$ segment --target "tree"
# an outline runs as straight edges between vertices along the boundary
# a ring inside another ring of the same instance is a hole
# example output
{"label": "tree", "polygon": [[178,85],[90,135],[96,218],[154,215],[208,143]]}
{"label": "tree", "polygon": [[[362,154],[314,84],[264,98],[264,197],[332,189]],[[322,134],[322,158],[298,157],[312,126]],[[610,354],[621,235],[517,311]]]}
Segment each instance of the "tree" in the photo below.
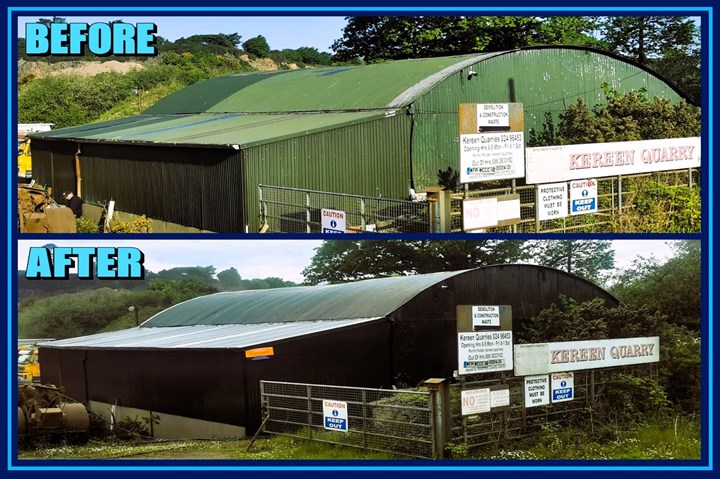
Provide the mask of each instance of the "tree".
{"label": "tree", "polygon": [[613,279],[612,293],[622,301],[632,305],[647,305],[668,315],[671,323],[683,326],[699,333],[701,321],[701,243],[696,240],[683,240],[673,244],[675,256],[662,264],[652,256],[636,260],[630,267],[616,275]]}
{"label": "tree", "polygon": [[223,291],[233,291],[241,289],[242,285],[242,280],[240,275],[237,270],[233,267],[232,267],[217,274],[217,278]]}
{"label": "tree", "polygon": [[180,53],[186,52],[194,54],[205,53],[220,54],[218,55],[228,54],[233,55],[239,52],[238,45],[242,37],[236,33],[231,34],[210,34],[194,35],[186,38],[184,37],[177,40],[172,45],[164,45],[162,49],[168,49]]}
{"label": "tree", "polygon": [[614,268],[614,252],[610,241],[568,240],[545,240],[534,243],[535,251],[533,255],[534,261],[538,264],[558,269],[584,278],[594,283],[601,283],[606,272]]}
{"label": "tree", "polygon": [[576,45],[598,43],[590,34],[595,27],[591,17],[512,17],[508,16],[492,17],[445,17],[439,16],[405,17],[349,17],[341,39],[336,40],[331,47],[339,61],[351,61],[359,57],[366,62],[439,56],[487,51],[505,50],[529,45],[563,43]]}
{"label": "tree", "polygon": [[414,241],[387,241],[362,240],[358,241],[326,241],[318,248],[309,265],[303,272],[306,284],[339,283],[368,278],[418,274],[446,271],[453,271],[494,264],[514,262],[526,259],[527,255],[523,242],[517,241],[484,240],[462,241],[453,240],[441,241],[418,240]]}
{"label": "tree", "polygon": [[626,56],[644,64],[650,59],[663,56],[667,51],[689,50],[697,42],[697,28],[692,20],[687,17],[671,16],[624,16],[622,17],[604,17],[600,19],[599,25],[603,40],[609,50]]}
{"label": "tree", "polygon": [[700,42],[699,29],[691,18],[676,16],[629,16],[627,17],[604,17],[599,20],[599,26],[606,48],[616,53],[627,56],[645,65],[650,66],[669,79],[683,90],[695,105],[700,103]]}
{"label": "tree", "polygon": [[269,45],[265,37],[260,35],[246,41],[241,45],[246,52],[259,58],[264,58],[269,56],[271,50]]}
{"label": "tree", "polygon": [[529,134],[528,146],[539,146],[629,141],[699,136],[701,129],[701,117],[700,110],[682,101],[674,104],[668,100],[655,97],[651,101],[643,90],[620,94],[604,85],[607,103],[590,108],[581,98],[559,115],[559,121],[557,126],[550,112],[546,113],[542,131],[531,130]]}

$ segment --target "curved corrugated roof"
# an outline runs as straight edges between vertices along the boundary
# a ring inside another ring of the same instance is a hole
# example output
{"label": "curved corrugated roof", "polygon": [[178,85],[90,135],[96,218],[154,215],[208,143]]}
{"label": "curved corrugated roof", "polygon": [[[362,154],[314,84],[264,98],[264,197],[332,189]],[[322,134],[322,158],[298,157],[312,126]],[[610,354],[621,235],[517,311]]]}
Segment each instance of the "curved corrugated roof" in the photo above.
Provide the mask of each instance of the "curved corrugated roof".
{"label": "curved corrugated roof", "polygon": [[235,112],[272,113],[283,112],[380,110],[405,106],[418,96],[449,76],[474,63],[506,52],[490,53],[397,61],[360,66],[306,69],[288,71],[244,73],[204,80],[174,93],[159,101],[144,113],[150,115],[193,113],[220,113]]}
{"label": "curved corrugated roof", "polygon": [[196,298],[174,306],[157,314],[143,323],[140,327],[159,327],[203,325],[279,323],[287,322],[337,320],[384,317],[401,307],[419,293],[451,277],[461,274],[466,271],[456,271],[430,274],[373,279],[341,284],[220,293]]}

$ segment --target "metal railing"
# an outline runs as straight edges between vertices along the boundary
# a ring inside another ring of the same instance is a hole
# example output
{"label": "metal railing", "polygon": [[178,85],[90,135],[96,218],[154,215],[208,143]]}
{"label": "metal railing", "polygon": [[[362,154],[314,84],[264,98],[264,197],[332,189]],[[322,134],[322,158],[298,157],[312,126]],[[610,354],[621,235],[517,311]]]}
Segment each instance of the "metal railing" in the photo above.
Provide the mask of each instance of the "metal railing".
{"label": "metal railing", "polygon": [[417,202],[385,198],[380,198],[265,185],[259,185],[260,211],[260,229],[272,233],[322,233],[321,210],[326,209],[341,211],[346,214],[346,232],[351,233],[359,232],[396,233],[430,233],[429,211],[427,202]]}
{"label": "metal railing", "polygon": [[[467,445],[469,449],[492,445],[496,445],[540,434],[543,428],[549,425],[565,426],[581,424],[590,431],[594,428],[594,410],[599,401],[605,399],[605,387],[619,374],[652,377],[657,378],[658,370],[656,364],[581,371],[574,371],[574,400],[533,407],[524,407],[524,377],[506,377],[497,372],[493,379],[484,379],[491,375],[479,376],[451,385],[451,443]],[[509,388],[509,407],[497,412],[491,412],[469,416],[463,416],[460,401],[461,391],[494,387],[502,385]]]}
{"label": "metal railing", "polygon": [[638,196],[637,187],[640,181],[650,181],[671,187],[684,186],[698,189],[700,181],[700,170],[693,169],[614,177],[598,178],[598,207],[595,213],[571,216],[563,218],[539,221],[536,202],[536,185],[506,186],[490,189],[467,190],[451,194],[451,232],[463,232],[463,200],[493,197],[515,193],[520,195],[520,221],[515,225],[485,228],[485,232],[498,233],[583,232],[613,232],[614,220],[625,211],[633,208]]}
{"label": "metal railing", "polygon": [[[435,449],[434,429],[430,395],[427,391],[391,390],[267,381],[260,381],[265,433],[284,435],[317,441],[412,457],[431,458]],[[323,407],[326,401],[332,403],[343,402],[347,408],[347,422],[344,430],[326,429],[325,417],[327,410]]]}

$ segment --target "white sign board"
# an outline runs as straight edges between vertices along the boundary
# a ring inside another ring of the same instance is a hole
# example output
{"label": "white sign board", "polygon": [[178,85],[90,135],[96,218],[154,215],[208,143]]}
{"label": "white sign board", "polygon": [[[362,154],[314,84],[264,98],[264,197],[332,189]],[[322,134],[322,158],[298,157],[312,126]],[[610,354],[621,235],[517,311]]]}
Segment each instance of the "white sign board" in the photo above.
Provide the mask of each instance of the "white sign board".
{"label": "white sign board", "polygon": [[524,378],[525,402],[525,408],[547,405],[549,404],[548,381],[548,375],[541,375],[539,376],[529,376]]}
{"label": "white sign board", "polygon": [[500,326],[500,306],[472,306],[472,323],[473,327],[480,326],[478,327],[489,326]]}
{"label": "white sign board", "polygon": [[323,420],[324,428],[330,430],[334,430],[346,432],[348,431],[348,411],[347,402],[331,400],[323,400]]}
{"label": "white sign board", "polygon": [[482,388],[484,389],[466,390],[461,391],[461,408],[463,416],[472,415],[489,412],[491,409],[491,397],[489,388]]}
{"label": "white sign board", "polygon": [[490,127],[510,127],[510,119],[509,104],[505,103],[506,104],[477,104],[477,122],[478,130]]}
{"label": "white sign board", "polygon": [[490,395],[490,402],[491,408],[494,408],[508,406],[510,405],[510,395],[509,388],[503,388],[501,389],[491,390]]}
{"label": "white sign board", "polygon": [[550,184],[537,185],[537,194],[538,218],[540,221],[566,217],[568,216],[568,194],[567,183],[554,183]]}
{"label": "white sign board", "polygon": [[498,224],[498,206],[497,198],[493,197],[474,200],[467,200],[463,201],[463,230],[470,230],[488,227],[492,227]]}
{"label": "white sign board", "polygon": [[548,183],[593,177],[605,177],[700,167],[701,142],[699,137],[668,139],[570,145],[526,148],[526,180],[528,184]]}
{"label": "white sign board", "polygon": [[570,372],[565,372],[563,373],[553,373],[551,376],[551,402],[556,403],[574,400],[574,373]]}
{"label": "white sign board", "polygon": [[512,336],[512,331],[495,331],[489,332],[458,333],[458,371],[460,375],[509,370],[513,369]]}
{"label": "white sign board", "polygon": [[463,230],[470,232],[478,229],[497,226],[503,222],[509,220],[519,222],[521,216],[520,205],[520,199],[515,197],[516,195],[506,195],[499,197],[490,197],[463,201]]}
{"label": "white sign board", "polygon": [[577,215],[591,213],[596,213],[598,204],[598,185],[597,180],[593,179],[570,181],[570,189],[571,215]]}
{"label": "white sign board", "polygon": [[344,211],[328,209],[322,209],[321,212],[322,233],[346,233],[346,214]]}
{"label": "white sign board", "polygon": [[514,346],[514,372],[516,376],[520,376],[619,366],[659,362],[659,337],[641,337],[633,338],[547,343],[523,344]]}
{"label": "white sign board", "polygon": [[506,179],[519,178],[525,176],[524,147],[524,132],[503,132],[501,133],[460,134],[460,183],[467,183]]}

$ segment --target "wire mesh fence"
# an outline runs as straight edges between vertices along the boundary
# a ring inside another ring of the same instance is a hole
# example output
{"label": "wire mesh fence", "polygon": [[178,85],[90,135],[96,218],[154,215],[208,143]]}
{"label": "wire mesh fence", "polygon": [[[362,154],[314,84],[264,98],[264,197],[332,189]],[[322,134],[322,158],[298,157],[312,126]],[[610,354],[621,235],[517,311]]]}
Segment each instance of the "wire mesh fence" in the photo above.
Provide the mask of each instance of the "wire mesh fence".
{"label": "wire mesh fence", "polygon": [[[549,426],[560,426],[581,425],[591,431],[596,425],[596,415],[599,403],[608,399],[607,392],[608,386],[621,375],[657,378],[658,370],[657,365],[642,365],[574,372],[574,392],[572,401],[557,402],[533,407],[526,407],[524,377],[505,377],[501,374],[479,376],[451,385],[451,412],[452,420],[450,441],[455,444],[464,444],[470,449],[493,445],[497,446],[508,442],[538,435]],[[462,415],[461,392],[486,388],[496,388],[501,386],[509,389],[509,406],[496,411],[472,415]]]}
{"label": "wire mesh fence", "polygon": [[323,209],[343,212],[345,216],[345,232],[352,233],[360,232],[373,233],[430,233],[429,206],[427,202],[416,202],[394,199],[362,196],[264,185],[259,185],[259,191],[261,218],[261,229],[267,224],[266,231],[274,233],[323,233],[322,214]]}
{"label": "wire mesh fence", "polygon": [[493,233],[534,233],[545,232],[549,233],[564,232],[598,233],[617,232],[616,221],[620,215],[636,207],[638,202],[650,200],[647,186],[663,186],[671,188],[683,186],[699,189],[700,179],[699,169],[660,172],[649,174],[599,178],[598,182],[597,210],[593,213],[567,216],[561,218],[546,220],[539,220],[537,200],[537,185],[507,186],[488,189],[471,189],[451,194],[451,232],[464,232],[463,217],[463,200],[495,197],[511,194],[520,194],[520,218],[516,224],[504,226],[483,228],[483,231]]}
{"label": "wire mesh fence", "polygon": [[[435,201],[409,201],[264,185],[259,186],[261,231],[275,233],[372,232],[383,233],[422,233],[439,232],[440,216],[449,214],[450,232],[464,232],[466,227],[463,223],[463,201],[514,195],[519,196],[520,218],[502,226],[489,226],[478,231],[493,233],[558,233],[562,232],[595,233],[625,232],[633,226],[622,216],[641,204],[651,203],[659,188],[700,187],[700,171],[695,169],[626,176],[598,178],[597,183],[597,208],[590,214],[566,215],[553,219],[541,219],[538,204],[538,185],[515,186],[514,182],[500,182],[492,187],[481,189],[467,189],[450,194],[450,212],[442,213]],[[329,231],[323,228],[323,210],[341,211],[344,216],[344,231]]]}
{"label": "wire mesh fence", "polygon": [[433,417],[431,413],[430,396],[427,391],[389,390],[282,382],[260,381],[263,412],[265,416],[265,432],[302,438],[317,441],[412,457],[431,458],[434,450]]}

